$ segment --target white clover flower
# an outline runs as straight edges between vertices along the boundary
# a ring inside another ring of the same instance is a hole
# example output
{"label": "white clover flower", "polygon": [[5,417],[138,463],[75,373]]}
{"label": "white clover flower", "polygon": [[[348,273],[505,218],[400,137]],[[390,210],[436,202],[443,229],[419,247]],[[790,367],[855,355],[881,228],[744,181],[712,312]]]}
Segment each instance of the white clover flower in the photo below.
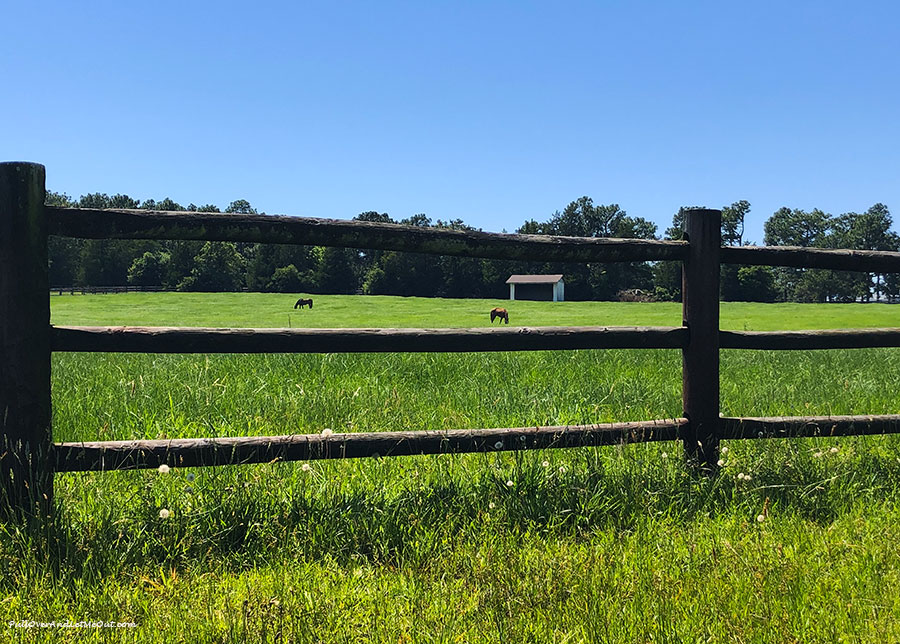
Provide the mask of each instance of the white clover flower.
{"label": "white clover flower", "polygon": [[737,480],[744,480],[745,476],[746,475],[742,472],[741,472],[737,474]]}
{"label": "white clover flower", "polygon": [[167,509],[164,508],[159,511],[159,517],[162,519],[167,519],[173,514]]}
{"label": "white clover flower", "polygon": [[503,448],[504,444],[502,441],[497,441],[494,445],[495,449],[499,449],[498,450]]}
{"label": "white clover flower", "polygon": [[491,509],[494,509],[496,507],[494,502],[490,502],[488,506],[490,510]]}
{"label": "white clover flower", "polygon": [[833,446],[830,450],[830,451],[832,454],[837,453],[839,452],[839,448],[835,446]]}
{"label": "white clover flower", "polygon": [[819,451],[818,451],[813,454],[814,459],[815,458],[819,458],[823,456],[823,452]]}
{"label": "white clover flower", "polygon": [[303,463],[301,467],[301,470],[304,472],[309,472],[311,469],[311,467],[309,463]]}
{"label": "white clover flower", "polygon": [[170,468],[167,464],[163,464],[158,467],[158,470],[159,474],[167,474],[170,472]]}
{"label": "white clover flower", "polygon": [[542,463],[542,467],[546,468],[549,467],[549,461],[545,460]]}
{"label": "white clover flower", "polygon": [[757,521],[761,523],[764,521],[765,521],[765,515],[761,514],[757,516]]}
{"label": "white clover flower", "polygon": [[730,449],[726,446],[723,446],[721,449],[721,453],[723,454],[727,454],[729,450]]}
{"label": "white clover flower", "polygon": [[752,480],[752,476],[749,474],[745,474],[744,479],[744,480],[748,482]]}
{"label": "white clover flower", "polygon": [[192,482],[194,481],[196,477],[194,473],[188,473],[186,477],[187,481]]}
{"label": "white clover flower", "polygon": [[725,461],[723,459],[719,459],[717,462],[717,464],[719,467],[723,467],[725,465]]}
{"label": "white clover flower", "polygon": [[324,437],[332,436],[334,434],[333,430],[329,428],[326,428],[322,430],[321,435]]}
{"label": "white clover flower", "polygon": [[512,487],[514,486],[514,482],[511,480],[507,480],[506,485],[508,487]]}
{"label": "white clover flower", "polygon": [[668,454],[667,452],[663,452],[661,455],[661,456],[663,459],[667,459],[668,458]]}

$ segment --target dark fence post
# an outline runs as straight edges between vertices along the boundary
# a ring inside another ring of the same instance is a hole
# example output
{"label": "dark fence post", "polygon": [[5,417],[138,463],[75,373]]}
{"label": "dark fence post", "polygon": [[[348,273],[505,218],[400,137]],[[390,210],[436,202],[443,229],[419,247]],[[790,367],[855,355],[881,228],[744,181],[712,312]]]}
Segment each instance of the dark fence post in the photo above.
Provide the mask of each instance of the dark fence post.
{"label": "dark fence post", "polygon": [[50,321],[47,242],[47,230],[44,206],[45,194],[45,168],[38,163],[0,163],[0,312],[0,444],[0,514],[8,516],[26,516],[47,515],[51,511],[53,477],[49,455],[51,439],[50,350]]}
{"label": "dark fence post", "polygon": [[719,406],[719,289],[721,233],[721,210],[693,208],[685,212],[685,238],[690,242],[689,251],[683,267],[683,324],[688,328],[689,336],[688,345],[683,351],[683,415],[691,421],[682,433],[685,451],[689,460],[704,469],[715,470],[717,464],[720,431]]}

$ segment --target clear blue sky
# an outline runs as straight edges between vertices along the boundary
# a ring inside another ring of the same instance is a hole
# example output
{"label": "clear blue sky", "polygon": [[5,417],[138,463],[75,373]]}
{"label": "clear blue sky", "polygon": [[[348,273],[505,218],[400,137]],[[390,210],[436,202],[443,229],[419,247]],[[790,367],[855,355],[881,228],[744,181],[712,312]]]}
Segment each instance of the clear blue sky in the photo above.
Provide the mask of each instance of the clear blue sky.
{"label": "clear blue sky", "polygon": [[900,2],[449,2],[181,2],[5,2],[0,23],[0,160],[33,160],[47,166],[48,188],[75,196],[94,191],[223,206],[241,197],[267,213],[344,218],[372,209],[400,218],[422,212],[434,219],[458,218],[489,231],[513,230],[528,218],[543,220],[582,194],[658,223],[662,232],[680,205],[720,206],[745,198],[753,204],[745,237],[760,242],[763,222],[779,207],[860,212],[881,201],[900,219],[900,37]]}

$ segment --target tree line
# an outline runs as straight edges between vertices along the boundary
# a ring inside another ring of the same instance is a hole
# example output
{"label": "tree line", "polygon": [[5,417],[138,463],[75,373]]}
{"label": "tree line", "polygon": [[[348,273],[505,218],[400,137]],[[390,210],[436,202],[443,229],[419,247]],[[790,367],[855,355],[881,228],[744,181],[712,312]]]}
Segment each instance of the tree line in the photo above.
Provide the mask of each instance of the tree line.
{"label": "tree line", "polygon": [[[681,300],[681,268],[679,262],[647,262],[572,264],[435,256],[407,252],[226,242],[129,240],[81,240],[51,236],[49,243],[50,283],[54,286],[141,286],[187,291],[240,291],[386,294],[408,296],[505,298],[508,294],[505,278],[514,273],[563,273],[567,300],[612,300],[637,292],[645,299]],[[724,300],[754,301],[847,302],[900,298],[899,276],[825,270],[722,265],[721,294]],[[863,213],[846,213],[835,217],[820,210],[779,209],[765,223],[764,244],[900,251],[900,238],[892,229],[890,210],[879,202]],[[515,232],[540,235],[658,239],[656,223],[629,215],[616,204],[598,205],[585,195],[543,221],[528,220]],[[212,204],[185,207],[169,199],[139,201],[126,195],[86,194],[76,200],[63,193],[48,192],[47,204],[54,206],[259,214],[246,200],[233,201],[222,211]],[[722,244],[744,245],[744,220],[751,207],[747,201],[738,201],[722,208]],[[368,211],[355,216],[356,220],[476,231],[460,219],[433,221],[423,213],[396,220],[386,213]],[[663,232],[662,239],[681,239],[684,216],[683,207],[673,216],[672,225]]]}

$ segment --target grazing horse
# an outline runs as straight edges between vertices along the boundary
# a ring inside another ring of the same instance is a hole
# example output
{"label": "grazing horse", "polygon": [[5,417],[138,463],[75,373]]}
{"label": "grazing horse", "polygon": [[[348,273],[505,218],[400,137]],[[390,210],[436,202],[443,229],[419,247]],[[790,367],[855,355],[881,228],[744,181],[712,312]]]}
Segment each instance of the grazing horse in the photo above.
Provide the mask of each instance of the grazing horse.
{"label": "grazing horse", "polygon": [[313,307],[313,299],[305,299],[301,298],[297,300],[294,306],[294,309],[301,308],[308,305],[310,309]]}
{"label": "grazing horse", "polygon": [[491,323],[493,323],[495,319],[499,318],[502,322],[509,324],[508,312],[505,308],[501,308],[493,308],[490,312]]}

